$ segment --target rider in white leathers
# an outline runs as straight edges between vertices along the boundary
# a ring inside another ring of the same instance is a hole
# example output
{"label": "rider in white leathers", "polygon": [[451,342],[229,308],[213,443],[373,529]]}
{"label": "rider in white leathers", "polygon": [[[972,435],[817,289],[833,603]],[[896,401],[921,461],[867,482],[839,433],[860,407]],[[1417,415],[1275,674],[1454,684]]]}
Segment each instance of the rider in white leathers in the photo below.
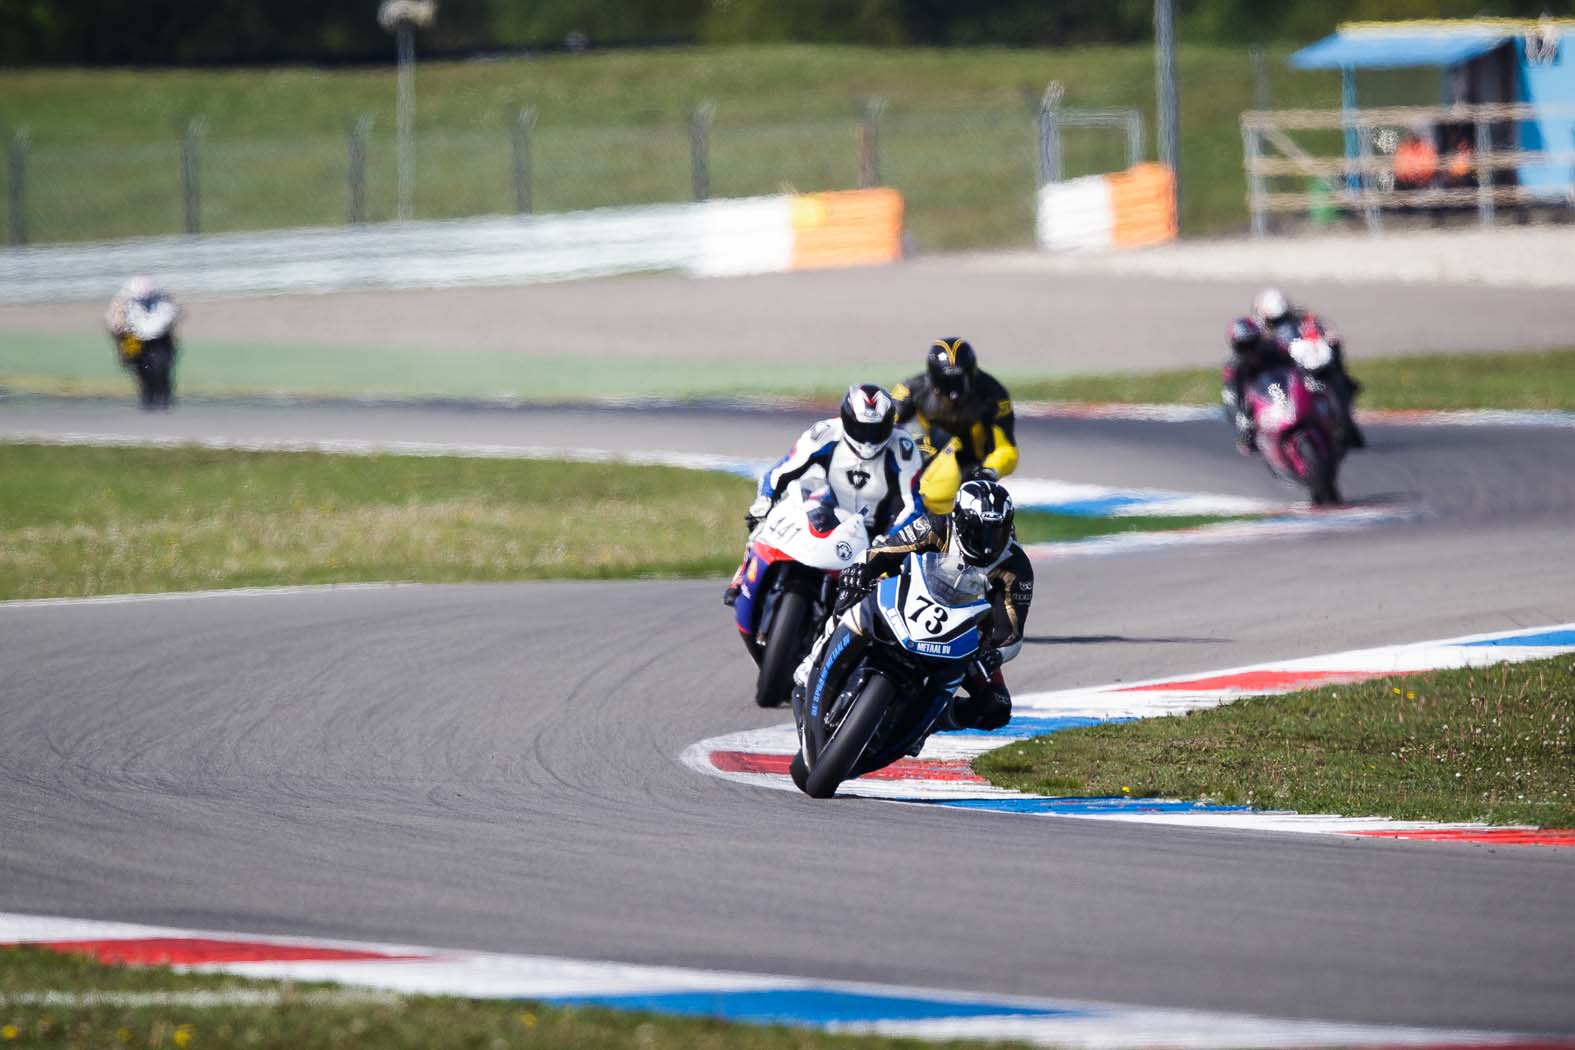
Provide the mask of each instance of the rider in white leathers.
{"label": "rider in white leathers", "polygon": [[[895,404],[884,389],[872,383],[852,386],[845,395],[839,416],[818,421],[801,435],[788,454],[763,475],[758,491],[744,518],[751,534],[791,484],[815,471],[815,477],[823,477],[840,509],[863,516],[872,538],[900,529],[923,514],[924,508],[918,489],[923,460],[912,437],[895,427]],[[742,565],[724,593],[724,604],[732,605],[740,591]]]}

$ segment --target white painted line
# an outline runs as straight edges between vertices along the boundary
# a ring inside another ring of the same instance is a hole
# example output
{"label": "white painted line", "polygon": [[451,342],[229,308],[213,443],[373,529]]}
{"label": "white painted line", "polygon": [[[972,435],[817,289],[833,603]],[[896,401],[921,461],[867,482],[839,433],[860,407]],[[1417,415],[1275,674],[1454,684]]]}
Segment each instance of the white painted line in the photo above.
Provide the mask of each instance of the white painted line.
{"label": "white painted line", "polygon": [[221,598],[278,597],[308,594],[390,590],[424,585],[406,582],[368,582],[354,583],[265,587],[242,587],[227,589],[140,593],[98,596],[28,599],[0,601],[0,611],[12,609],[62,607],[89,605],[113,605],[152,602],[203,600]]}

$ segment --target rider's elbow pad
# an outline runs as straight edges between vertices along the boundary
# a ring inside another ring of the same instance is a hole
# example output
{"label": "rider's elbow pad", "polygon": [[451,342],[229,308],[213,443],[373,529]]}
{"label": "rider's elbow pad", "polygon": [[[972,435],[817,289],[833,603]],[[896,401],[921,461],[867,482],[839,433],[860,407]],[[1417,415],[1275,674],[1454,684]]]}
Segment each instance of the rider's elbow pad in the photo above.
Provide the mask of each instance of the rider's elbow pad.
{"label": "rider's elbow pad", "polygon": [[995,471],[998,476],[1004,477],[1014,472],[1019,456],[1015,445],[1001,439],[998,432],[998,442],[996,448],[984,459],[983,466]]}

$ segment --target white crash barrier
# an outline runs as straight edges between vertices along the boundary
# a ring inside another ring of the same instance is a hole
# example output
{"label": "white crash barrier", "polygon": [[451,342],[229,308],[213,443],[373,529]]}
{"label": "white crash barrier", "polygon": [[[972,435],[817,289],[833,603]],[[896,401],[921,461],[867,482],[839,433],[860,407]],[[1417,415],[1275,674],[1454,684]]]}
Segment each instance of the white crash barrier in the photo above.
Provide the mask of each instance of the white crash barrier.
{"label": "white crash barrier", "polygon": [[1059,252],[1115,249],[1160,244],[1174,239],[1178,233],[1174,202],[1174,181],[1168,167],[1147,162],[1120,172],[1044,184],[1038,192],[1036,223],[1038,244],[1042,250]]}
{"label": "white crash barrier", "polygon": [[432,287],[562,280],[656,270],[679,270],[699,275],[738,275],[830,266],[890,262],[900,258],[902,199],[894,190],[882,190],[734,199],[522,217],[507,217],[194,236],[178,236],[0,250],[0,303],[108,298],[130,273],[150,273],[181,296],[324,293],[357,288]]}

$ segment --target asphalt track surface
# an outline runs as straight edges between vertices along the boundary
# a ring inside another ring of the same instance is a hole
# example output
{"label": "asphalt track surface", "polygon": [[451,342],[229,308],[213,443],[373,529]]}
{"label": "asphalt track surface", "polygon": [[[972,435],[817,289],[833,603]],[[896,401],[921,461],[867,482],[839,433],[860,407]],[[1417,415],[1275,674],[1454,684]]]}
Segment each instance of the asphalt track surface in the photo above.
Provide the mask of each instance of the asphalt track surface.
{"label": "asphalt track surface", "polygon": [[[783,720],[751,706],[752,670],[710,581],[445,586],[0,610],[0,909],[206,928],[306,934],[1340,1020],[1575,1033],[1575,851],[1399,843],[935,811],[851,799],[821,802],[703,777],[678,764],[678,753],[699,738]],[[1437,513],[1422,522],[1276,544],[1208,548],[1044,565],[1024,655],[1009,671],[1019,691],[1071,687],[1575,618],[1575,467],[1568,430],[1373,428],[1374,449],[1351,462],[1345,485],[1351,499],[1422,499]],[[701,413],[194,405],[149,417],[115,404],[0,403],[0,429],[446,440],[775,453],[807,416]],[[1211,425],[1051,421],[1023,425],[1027,474],[1264,495],[1284,493]]]}
{"label": "asphalt track surface", "polygon": [[[661,361],[856,363],[889,367],[888,382],[917,370],[923,350],[937,335],[964,335],[974,342],[986,367],[1017,375],[1120,372],[1195,366],[1224,354],[1223,329],[1229,318],[1246,312],[1259,284],[1242,281],[1035,272],[988,255],[927,258],[894,266],[702,280],[660,274],[529,286],[224,299],[189,303],[182,336],[192,348],[211,340],[361,350],[487,351],[555,359],[578,358],[609,362],[611,369],[657,367]],[[1287,289],[1340,326],[1357,357],[1467,350],[1499,350],[1567,346],[1575,329],[1575,296],[1532,289],[1459,284],[1445,287],[1364,280],[1347,283],[1303,282]],[[101,332],[103,302],[0,306],[0,331],[79,335]],[[615,371],[608,387],[619,390]]]}

